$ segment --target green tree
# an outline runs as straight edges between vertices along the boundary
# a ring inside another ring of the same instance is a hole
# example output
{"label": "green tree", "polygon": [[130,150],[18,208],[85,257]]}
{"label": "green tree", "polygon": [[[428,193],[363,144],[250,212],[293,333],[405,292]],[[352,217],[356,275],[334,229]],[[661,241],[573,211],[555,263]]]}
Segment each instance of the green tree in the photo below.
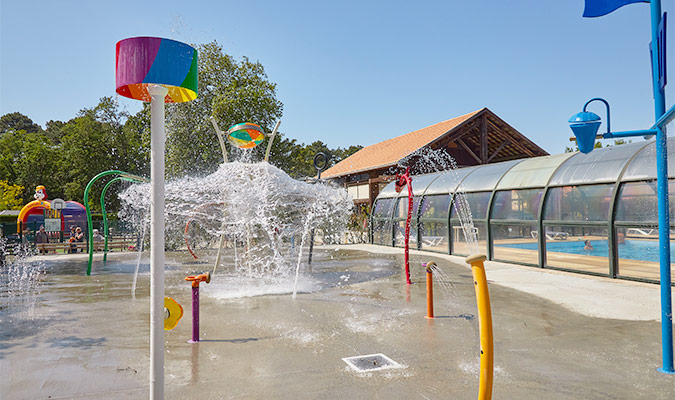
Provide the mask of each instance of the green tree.
{"label": "green tree", "polygon": [[26,202],[33,200],[34,190],[36,186],[43,185],[47,188],[47,192],[50,198],[54,198],[61,193],[55,173],[57,166],[58,149],[54,148],[53,144],[43,132],[36,132],[34,133],[26,133],[22,145],[22,155],[16,164],[18,175],[15,183],[19,184],[25,188],[23,194],[23,200]]}
{"label": "green tree", "polygon": [[66,123],[61,121],[55,120],[51,120],[46,123],[45,135],[51,140],[53,144],[57,145],[61,143],[61,138],[63,135],[62,129],[65,124]]}
{"label": "green tree", "polygon": [[[66,199],[83,202],[85,186],[97,174],[107,170],[116,169],[140,175],[149,176],[149,106],[145,106],[140,112],[132,116],[120,109],[118,103],[111,97],[103,97],[95,107],[82,109],[75,118],[65,123],[58,123],[53,127],[59,131],[57,170],[57,179],[60,184],[59,189]],[[121,183],[110,187],[106,199],[106,209],[113,212],[119,208],[118,194],[126,185]],[[100,209],[100,194],[108,179],[103,179],[95,184],[90,195],[90,206],[95,210]]]}
{"label": "green tree", "polygon": [[19,185],[24,188],[21,197],[24,202],[31,201],[36,185],[45,185],[50,193],[49,187],[55,183],[56,161],[58,152],[42,131],[28,133],[23,130],[16,131],[10,130],[0,136],[0,180],[5,180],[11,185]]}
{"label": "green tree", "polygon": [[0,180],[0,210],[4,210],[21,209],[23,205],[22,197],[21,196],[25,187],[21,187],[23,186],[8,183],[8,181],[4,180]]}
{"label": "green tree", "polygon": [[239,62],[232,57],[224,53],[221,45],[214,41],[210,43],[197,46],[199,53],[199,93],[197,99],[190,102],[167,106],[167,171],[170,176],[180,176],[190,173],[204,174],[213,172],[222,161],[222,155],[215,132],[209,119],[213,115],[223,131],[235,123],[250,121],[261,125],[266,132],[270,132],[275,121],[281,116],[283,106],[276,98],[276,85],[268,80],[263,67],[259,62],[253,62],[246,58]]}
{"label": "green tree", "polygon": [[29,117],[18,112],[4,114],[0,119],[0,135],[7,132],[11,130],[16,131],[23,130],[29,133],[38,132],[42,130],[40,126],[32,121]]}

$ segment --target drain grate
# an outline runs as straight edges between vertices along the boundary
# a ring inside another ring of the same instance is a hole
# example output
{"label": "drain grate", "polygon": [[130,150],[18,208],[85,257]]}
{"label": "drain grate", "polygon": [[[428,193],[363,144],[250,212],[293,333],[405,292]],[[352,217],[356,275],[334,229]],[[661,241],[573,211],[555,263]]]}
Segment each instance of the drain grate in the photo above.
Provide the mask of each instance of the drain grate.
{"label": "drain grate", "polygon": [[358,356],[353,357],[341,358],[346,363],[353,369],[358,372],[368,372],[386,369],[402,368],[402,365],[394,361],[390,358],[383,354],[372,354],[368,355]]}

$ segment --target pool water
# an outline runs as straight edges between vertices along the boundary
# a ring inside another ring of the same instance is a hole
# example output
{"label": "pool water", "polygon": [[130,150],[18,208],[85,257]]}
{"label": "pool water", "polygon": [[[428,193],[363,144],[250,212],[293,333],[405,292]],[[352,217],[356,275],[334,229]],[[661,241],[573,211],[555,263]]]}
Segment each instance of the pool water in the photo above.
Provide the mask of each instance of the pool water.
{"label": "pool water", "polygon": [[[608,246],[607,240],[591,240],[592,250],[584,250],[584,241],[580,240],[568,240],[566,241],[548,241],[546,244],[547,251],[574,254],[607,257],[609,253]],[[638,240],[627,240],[623,243],[618,245],[619,258],[625,259],[659,262],[658,241]],[[533,250],[537,250],[538,243],[515,243],[513,244],[495,244],[495,246]],[[671,263],[672,261],[672,256],[675,252],[675,245],[671,241]]]}

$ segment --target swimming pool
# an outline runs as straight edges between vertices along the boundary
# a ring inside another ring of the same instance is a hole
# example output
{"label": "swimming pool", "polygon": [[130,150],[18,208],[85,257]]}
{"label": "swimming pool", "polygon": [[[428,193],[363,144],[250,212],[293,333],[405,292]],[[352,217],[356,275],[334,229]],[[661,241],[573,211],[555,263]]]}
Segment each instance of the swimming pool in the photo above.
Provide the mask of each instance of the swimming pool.
{"label": "swimming pool", "polygon": [[[627,240],[623,243],[618,245],[619,258],[635,260],[659,262],[658,241],[636,240]],[[591,240],[592,250],[584,250],[584,242],[581,240],[568,240],[566,241],[550,241],[546,243],[547,251],[594,256],[608,257],[608,242],[605,240]],[[495,244],[496,247],[504,247],[533,250],[537,250],[539,244],[530,242],[530,243]],[[671,241],[671,263],[675,248],[674,244]]]}

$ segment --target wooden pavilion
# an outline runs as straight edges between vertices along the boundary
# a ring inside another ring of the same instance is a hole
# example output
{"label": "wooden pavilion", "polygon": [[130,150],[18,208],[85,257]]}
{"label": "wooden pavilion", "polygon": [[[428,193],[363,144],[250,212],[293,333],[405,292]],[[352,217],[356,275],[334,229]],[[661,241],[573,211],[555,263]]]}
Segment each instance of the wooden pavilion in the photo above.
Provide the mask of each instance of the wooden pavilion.
{"label": "wooden pavilion", "polygon": [[399,160],[407,158],[406,164],[410,166],[412,173],[430,172],[418,166],[420,149],[428,149],[432,150],[443,149],[456,161],[458,167],[462,167],[525,158],[549,155],[546,151],[538,146],[487,108],[482,109],[441,122],[388,140],[365,147],[322,173],[322,178],[335,180],[345,185],[356,204],[372,205],[380,190],[395,177]]}

